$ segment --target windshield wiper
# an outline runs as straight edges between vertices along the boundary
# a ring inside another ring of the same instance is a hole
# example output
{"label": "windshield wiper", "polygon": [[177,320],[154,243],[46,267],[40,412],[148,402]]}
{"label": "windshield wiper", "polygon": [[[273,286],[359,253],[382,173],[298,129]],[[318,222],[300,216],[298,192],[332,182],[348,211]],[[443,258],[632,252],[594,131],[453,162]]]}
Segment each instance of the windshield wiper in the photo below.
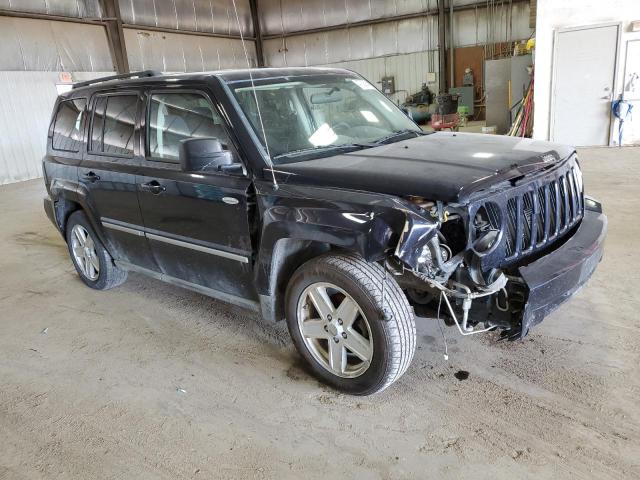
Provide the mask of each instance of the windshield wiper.
{"label": "windshield wiper", "polygon": [[372,142],[374,144],[379,145],[387,143],[392,143],[390,142],[395,141],[404,140],[409,134],[413,134],[416,136],[421,136],[426,134],[426,132],[409,129],[401,129],[403,130],[398,130],[386,136],[380,138]]}
{"label": "windshield wiper", "polygon": [[274,156],[272,160],[277,160],[288,159],[307,156],[314,156],[318,154],[331,153],[343,153],[351,151],[354,151],[375,146],[374,144],[362,143],[348,143],[350,144],[331,145],[314,147],[310,148],[297,150],[288,152]]}

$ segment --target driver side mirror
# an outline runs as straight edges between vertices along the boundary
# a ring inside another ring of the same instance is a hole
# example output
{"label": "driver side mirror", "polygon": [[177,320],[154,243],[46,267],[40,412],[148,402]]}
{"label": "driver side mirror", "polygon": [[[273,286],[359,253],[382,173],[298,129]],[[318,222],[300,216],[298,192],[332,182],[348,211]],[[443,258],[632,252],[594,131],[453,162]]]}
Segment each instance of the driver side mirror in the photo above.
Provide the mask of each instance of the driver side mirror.
{"label": "driver side mirror", "polygon": [[236,161],[232,152],[224,149],[222,144],[217,138],[209,137],[202,138],[191,138],[180,141],[179,149],[179,157],[181,169],[186,172],[226,171],[230,173],[235,173],[243,171],[242,165]]}

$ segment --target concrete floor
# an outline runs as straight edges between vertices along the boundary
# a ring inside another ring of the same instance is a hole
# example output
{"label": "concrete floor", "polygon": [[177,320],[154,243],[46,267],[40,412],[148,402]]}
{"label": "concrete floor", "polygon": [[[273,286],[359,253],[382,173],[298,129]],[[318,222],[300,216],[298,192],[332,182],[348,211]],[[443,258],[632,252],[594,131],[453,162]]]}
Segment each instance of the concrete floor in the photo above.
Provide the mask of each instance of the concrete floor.
{"label": "concrete floor", "polygon": [[[42,180],[0,187],[0,479],[297,478],[355,478],[360,479],[453,478],[588,478],[607,479],[640,478],[640,377],[637,370],[640,351],[640,268],[638,206],[640,202],[640,149],[594,149],[580,151],[588,193],[603,200],[611,223],[605,258],[588,287],[544,322],[524,342],[496,343],[494,335],[464,339],[448,328],[450,359],[446,363],[436,323],[425,319],[418,322],[419,346],[412,366],[396,385],[379,395],[366,398],[346,397],[321,386],[303,371],[283,325],[265,327],[255,315],[190,292],[133,274],[125,285],[105,293],[88,289],[77,278],[62,240],[42,212]],[[453,376],[459,369],[471,372],[468,380],[460,381]]]}

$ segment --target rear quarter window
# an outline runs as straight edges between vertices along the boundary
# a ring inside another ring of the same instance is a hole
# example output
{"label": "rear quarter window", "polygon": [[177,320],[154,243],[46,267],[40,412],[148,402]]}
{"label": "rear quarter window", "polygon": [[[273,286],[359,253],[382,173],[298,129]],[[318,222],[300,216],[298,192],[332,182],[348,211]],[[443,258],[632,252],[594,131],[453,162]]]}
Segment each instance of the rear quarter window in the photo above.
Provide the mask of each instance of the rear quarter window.
{"label": "rear quarter window", "polygon": [[55,150],[71,152],[79,152],[82,146],[83,138],[83,120],[86,103],[86,99],[74,99],[72,100],[65,100],[59,103],[53,124],[52,147]]}

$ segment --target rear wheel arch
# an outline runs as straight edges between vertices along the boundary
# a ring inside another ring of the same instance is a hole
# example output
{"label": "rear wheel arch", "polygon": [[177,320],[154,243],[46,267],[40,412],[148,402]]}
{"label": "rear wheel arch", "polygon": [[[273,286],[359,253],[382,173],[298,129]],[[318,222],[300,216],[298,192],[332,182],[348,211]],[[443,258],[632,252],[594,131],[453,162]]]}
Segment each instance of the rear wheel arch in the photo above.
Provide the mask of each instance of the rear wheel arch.
{"label": "rear wheel arch", "polygon": [[54,199],[54,211],[56,222],[60,232],[66,241],[67,239],[67,227],[70,217],[76,212],[81,211],[94,230],[94,233],[111,256],[111,247],[104,233],[102,225],[99,219],[92,209],[83,201],[84,197],[72,198],[64,194],[70,192],[64,192]]}
{"label": "rear wheel arch", "polygon": [[66,228],[69,218],[75,211],[79,210],[83,210],[82,205],[75,201],[68,199],[64,197],[60,197],[59,199],[55,201],[55,210],[56,220],[61,231],[66,233]]}

